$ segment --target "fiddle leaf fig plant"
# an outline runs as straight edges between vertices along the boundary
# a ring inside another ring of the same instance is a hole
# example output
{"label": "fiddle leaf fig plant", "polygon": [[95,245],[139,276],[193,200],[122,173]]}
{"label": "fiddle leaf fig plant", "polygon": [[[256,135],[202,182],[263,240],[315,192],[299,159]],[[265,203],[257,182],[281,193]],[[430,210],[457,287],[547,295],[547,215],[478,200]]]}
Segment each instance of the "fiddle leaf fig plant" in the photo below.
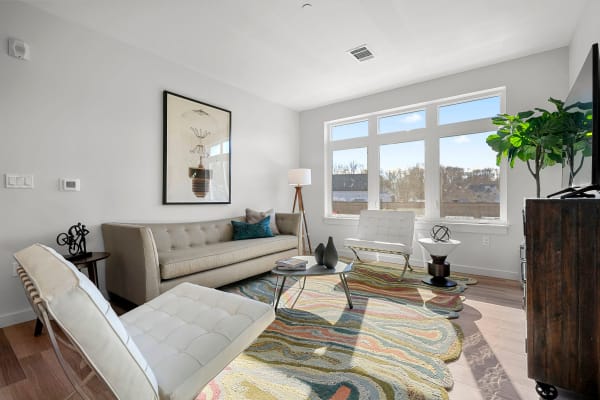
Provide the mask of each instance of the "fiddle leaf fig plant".
{"label": "fiddle leaf fig plant", "polygon": [[[578,102],[565,107],[563,102],[556,100],[557,111],[560,115],[563,122],[562,131],[562,157],[563,167],[566,166],[569,170],[569,179],[568,184],[570,188],[573,184],[573,179],[581,169],[584,162],[584,158],[592,155],[592,146],[591,142],[592,132],[592,102]],[[579,157],[577,155],[581,153]]]}
{"label": "fiddle leaf fig plant", "polygon": [[[497,154],[496,161],[499,166],[502,158],[506,157],[512,169],[516,159],[526,162],[529,171],[536,183],[536,195],[540,198],[540,173],[542,169],[562,162],[563,147],[562,134],[565,116],[559,110],[552,112],[535,107],[534,111],[523,111],[514,115],[506,114],[500,114],[492,118],[492,123],[499,127],[497,132],[488,136],[486,142]],[[549,101],[558,107],[561,101],[550,98]]]}

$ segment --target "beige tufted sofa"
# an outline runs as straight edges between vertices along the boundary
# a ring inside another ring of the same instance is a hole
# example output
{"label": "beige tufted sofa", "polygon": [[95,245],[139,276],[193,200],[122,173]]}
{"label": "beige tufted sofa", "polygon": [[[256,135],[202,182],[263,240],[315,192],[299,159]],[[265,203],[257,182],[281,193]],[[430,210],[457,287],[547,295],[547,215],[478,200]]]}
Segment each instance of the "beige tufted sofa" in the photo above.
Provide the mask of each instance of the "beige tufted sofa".
{"label": "beige tufted sofa", "polygon": [[233,241],[233,232],[231,220],[244,221],[245,217],[240,217],[211,221],[183,223],[149,224],[136,224],[104,223],[102,227],[105,249],[112,254],[106,261],[106,284],[109,294],[116,295],[138,305],[148,301],[183,282],[189,282],[212,288],[218,287],[269,271],[277,259],[298,255],[300,214],[276,213],[275,220],[280,234],[273,237]]}

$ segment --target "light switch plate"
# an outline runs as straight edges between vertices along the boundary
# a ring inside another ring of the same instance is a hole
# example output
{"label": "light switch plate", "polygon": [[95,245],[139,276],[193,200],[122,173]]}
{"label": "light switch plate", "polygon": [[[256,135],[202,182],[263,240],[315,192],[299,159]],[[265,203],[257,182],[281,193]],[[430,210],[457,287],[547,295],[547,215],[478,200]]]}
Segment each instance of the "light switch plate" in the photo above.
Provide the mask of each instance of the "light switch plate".
{"label": "light switch plate", "polygon": [[33,189],[34,185],[34,176],[30,174],[10,174],[6,173],[5,176],[5,187],[13,189]]}

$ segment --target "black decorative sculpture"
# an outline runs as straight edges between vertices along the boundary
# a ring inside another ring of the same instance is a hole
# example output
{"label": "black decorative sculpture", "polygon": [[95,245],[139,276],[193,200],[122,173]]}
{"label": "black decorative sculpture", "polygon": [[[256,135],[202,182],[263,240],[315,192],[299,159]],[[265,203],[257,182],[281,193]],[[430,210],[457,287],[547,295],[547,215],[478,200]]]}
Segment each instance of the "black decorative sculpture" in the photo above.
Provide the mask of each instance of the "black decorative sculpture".
{"label": "black decorative sculpture", "polygon": [[56,239],[57,243],[62,246],[67,245],[70,256],[68,259],[72,260],[84,258],[90,256],[92,252],[87,252],[85,236],[89,233],[89,231],[84,224],[78,223],[75,225],[71,226],[67,232],[59,234]]}
{"label": "black decorative sculpture", "polygon": [[432,228],[430,236],[436,242],[448,242],[450,239],[450,230],[447,226],[443,225],[434,225]]}

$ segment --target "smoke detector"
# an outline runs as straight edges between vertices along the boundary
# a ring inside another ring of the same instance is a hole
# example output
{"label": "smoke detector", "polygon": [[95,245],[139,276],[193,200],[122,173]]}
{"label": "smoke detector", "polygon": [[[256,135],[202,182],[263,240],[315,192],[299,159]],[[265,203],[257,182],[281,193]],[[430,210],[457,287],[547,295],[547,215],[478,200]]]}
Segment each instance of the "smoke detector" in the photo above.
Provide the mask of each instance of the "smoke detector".
{"label": "smoke detector", "polygon": [[347,52],[354,57],[357,61],[362,62],[374,58],[374,54],[365,46],[367,45],[362,45],[355,48],[348,50]]}

